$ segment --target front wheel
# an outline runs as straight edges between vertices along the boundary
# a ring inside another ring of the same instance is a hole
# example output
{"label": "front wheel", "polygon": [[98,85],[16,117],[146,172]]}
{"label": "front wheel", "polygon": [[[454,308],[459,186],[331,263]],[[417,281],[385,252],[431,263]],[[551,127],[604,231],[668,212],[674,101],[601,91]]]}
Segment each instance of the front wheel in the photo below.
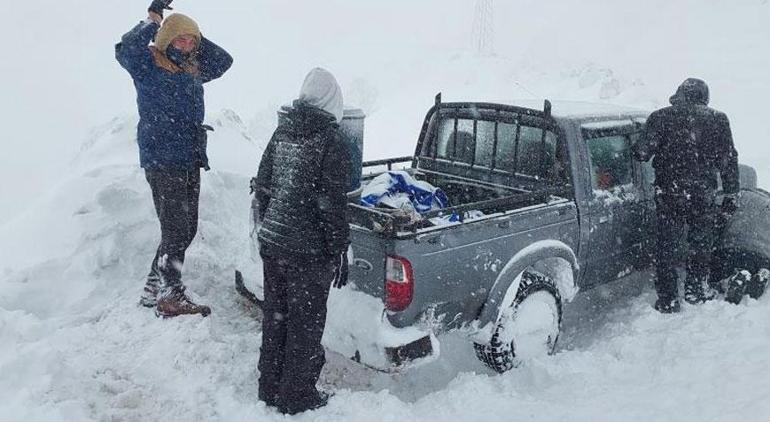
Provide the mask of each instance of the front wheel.
{"label": "front wheel", "polygon": [[476,355],[484,363],[498,373],[502,373],[519,366],[521,362],[536,357],[551,354],[555,349],[561,327],[562,313],[561,299],[557,286],[551,278],[541,273],[528,269],[522,274],[517,293],[512,304],[502,309],[489,344],[474,343]]}

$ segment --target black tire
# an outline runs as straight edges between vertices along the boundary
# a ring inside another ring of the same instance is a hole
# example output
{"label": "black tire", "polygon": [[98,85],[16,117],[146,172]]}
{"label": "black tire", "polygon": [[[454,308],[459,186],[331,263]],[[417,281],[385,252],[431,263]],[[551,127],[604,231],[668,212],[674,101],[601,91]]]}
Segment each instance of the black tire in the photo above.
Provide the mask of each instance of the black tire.
{"label": "black tire", "polygon": [[555,282],[549,277],[539,272],[528,270],[522,274],[521,282],[514,300],[511,306],[512,310],[512,317],[508,318],[501,316],[495,324],[494,331],[489,344],[474,343],[475,354],[484,364],[499,373],[503,373],[520,365],[521,360],[517,354],[515,337],[511,342],[502,340],[501,336],[509,329],[509,324],[515,324],[517,312],[522,304],[534,295],[541,292],[550,295],[555,305],[557,317],[556,335],[549,335],[546,346],[548,355],[553,353],[557,343],[562,321],[562,310],[561,297]]}
{"label": "black tire", "polygon": [[748,271],[752,274],[756,274],[762,269],[770,269],[770,256],[754,252],[737,249],[718,249],[712,254],[711,277],[712,287],[719,288],[721,283],[734,275],[737,271],[744,270]]}

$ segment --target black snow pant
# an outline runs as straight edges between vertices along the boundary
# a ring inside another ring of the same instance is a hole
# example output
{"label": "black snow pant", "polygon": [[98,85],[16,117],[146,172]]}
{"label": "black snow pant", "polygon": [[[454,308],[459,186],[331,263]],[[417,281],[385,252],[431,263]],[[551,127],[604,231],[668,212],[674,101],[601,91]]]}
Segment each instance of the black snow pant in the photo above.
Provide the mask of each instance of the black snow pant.
{"label": "black snow pant", "polygon": [[321,342],[326,320],[327,300],[333,275],[331,259],[306,256],[268,256],[262,253],[264,273],[264,298],[262,332],[262,342],[258,367],[260,373],[259,384],[259,398],[269,403],[301,411],[317,403],[318,392],[315,386],[325,362],[325,353]]}
{"label": "black snow pant", "polygon": [[659,298],[671,300],[678,297],[678,277],[676,268],[686,251],[686,285],[708,282],[713,248],[718,229],[717,225],[719,212],[714,195],[680,195],[663,193],[656,196],[657,228],[656,271],[657,277],[655,285]]}
{"label": "black snow pant", "polygon": [[151,265],[149,277],[159,277],[164,287],[172,288],[182,286],[181,271],[186,251],[197,233],[200,186],[200,169],[186,171],[182,170],[146,170],[145,174],[152,191],[153,200],[161,229],[161,241]]}

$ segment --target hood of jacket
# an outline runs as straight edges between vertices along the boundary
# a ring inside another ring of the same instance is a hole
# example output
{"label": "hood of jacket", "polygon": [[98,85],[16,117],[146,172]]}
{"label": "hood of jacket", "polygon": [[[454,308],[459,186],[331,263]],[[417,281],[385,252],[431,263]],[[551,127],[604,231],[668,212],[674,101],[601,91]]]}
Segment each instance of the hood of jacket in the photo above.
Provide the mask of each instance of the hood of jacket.
{"label": "hood of jacket", "polygon": [[175,13],[168,16],[163,22],[154,39],[154,43],[158,50],[165,54],[166,50],[174,39],[183,35],[193,35],[196,39],[199,47],[202,36],[198,24],[191,18],[185,15],[179,13]]}
{"label": "hood of jacket", "polygon": [[334,76],[327,70],[320,68],[315,68],[309,72],[305,79],[301,89],[298,101],[322,110],[334,116],[337,123],[342,122],[344,109],[342,91]]}
{"label": "hood of jacket", "polygon": [[691,104],[707,106],[709,102],[709,89],[704,80],[693,78],[688,78],[679,86],[675,94],[669,98],[672,105],[689,105]]}

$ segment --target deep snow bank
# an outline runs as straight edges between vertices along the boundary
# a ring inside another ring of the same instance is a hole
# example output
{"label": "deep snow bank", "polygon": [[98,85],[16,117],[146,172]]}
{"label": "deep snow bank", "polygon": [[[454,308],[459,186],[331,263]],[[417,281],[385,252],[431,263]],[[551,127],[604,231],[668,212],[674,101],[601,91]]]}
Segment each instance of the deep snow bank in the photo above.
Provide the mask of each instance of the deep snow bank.
{"label": "deep snow bank", "polygon": [[[68,176],[58,182],[50,194],[42,198],[24,215],[1,227],[3,287],[0,293],[0,306],[7,310],[21,310],[45,317],[65,314],[70,309],[83,310],[92,305],[103,306],[100,302],[90,300],[91,295],[120,292],[121,280],[141,280],[148,267],[148,259],[160,239],[158,225],[144,173],[136,166],[135,120],[118,118],[94,131],[66,172]],[[247,135],[242,123],[235,113],[226,111],[211,121],[217,129],[210,141],[211,160],[215,169],[226,168],[228,172],[216,170],[205,174],[202,182],[199,242],[194,243],[191,254],[199,259],[192,259],[189,268],[190,279],[219,277],[216,271],[243,265],[240,260],[249,255],[241,248],[248,237],[248,175],[255,167],[262,150]]]}

